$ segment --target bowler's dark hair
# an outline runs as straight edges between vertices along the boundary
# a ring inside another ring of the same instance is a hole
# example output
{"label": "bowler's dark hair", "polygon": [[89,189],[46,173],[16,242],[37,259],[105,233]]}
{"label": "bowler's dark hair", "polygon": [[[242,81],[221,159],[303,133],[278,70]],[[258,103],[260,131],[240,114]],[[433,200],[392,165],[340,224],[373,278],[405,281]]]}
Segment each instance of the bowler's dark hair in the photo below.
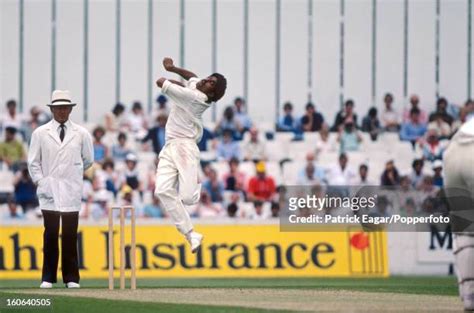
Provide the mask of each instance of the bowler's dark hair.
{"label": "bowler's dark hair", "polygon": [[221,99],[224,95],[226,90],[227,85],[227,81],[225,77],[222,74],[218,73],[213,73],[211,76],[215,77],[217,80],[215,86],[214,93],[215,94],[208,99],[212,102],[216,102]]}

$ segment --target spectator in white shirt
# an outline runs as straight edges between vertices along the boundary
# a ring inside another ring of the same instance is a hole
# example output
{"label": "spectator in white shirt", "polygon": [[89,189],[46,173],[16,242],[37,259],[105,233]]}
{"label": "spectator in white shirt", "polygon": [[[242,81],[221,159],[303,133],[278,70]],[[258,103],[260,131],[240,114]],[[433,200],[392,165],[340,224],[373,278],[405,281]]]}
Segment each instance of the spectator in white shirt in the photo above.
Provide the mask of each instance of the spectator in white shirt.
{"label": "spectator in white shirt", "polygon": [[330,168],[326,176],[329,185],[339,185],[343,186],[346,185],[350,185],[356,177],[356,174],[352,168],[348,166],[348,156],[344,153],[340,153],[338,160],[338,164],[334,165]]}
{"label": "spectator in white shirt", "polygon": [[400,121],[398,113],[393,107],[393,99],[394,101],[392,94],[388,93],[384,96],[384,103],[385,107],[381,114],[381,119],[382,125],[385,129],[386,131],[393,132],[398,132],[400,127]]}
{"label": "spectator in white shirt", "polygon": [[364,186],[363,185],[369,186],[373,186],[378,185],[378,184],[368,178],[368,171],[369,169],[367,164],[361,164],[359,167],[359,175],[356,181],[356,185]]}
{"label": "spectator in white shirt", "polygon": [[241,136],[246,131],[250,130],[252,126],[252,122],[249,116],[246,111],[245,106],[245,101],[243,98],[237,97],[234,101],[234,107],[235,117],[239,123],[242,127]]}
{"label": "spectator in white shirt", "polygon": [[259,132],[255,127],[249,130],[250,136],[250,140],[245,143],[243,149],[243,157],[245,161],[264,161],[267,159],[265,143],[259,138]]}
{"label": "spectator in white shirt", "polygon": [[0,133],[4,133],[2,132],[8,127],[12,127],[20,131],[21,131],[22,124],[23,120],[20,114],[17,113],[17,104],[15,100],[11,100],[7,101],[6,106],[7,111],[0,117]]}

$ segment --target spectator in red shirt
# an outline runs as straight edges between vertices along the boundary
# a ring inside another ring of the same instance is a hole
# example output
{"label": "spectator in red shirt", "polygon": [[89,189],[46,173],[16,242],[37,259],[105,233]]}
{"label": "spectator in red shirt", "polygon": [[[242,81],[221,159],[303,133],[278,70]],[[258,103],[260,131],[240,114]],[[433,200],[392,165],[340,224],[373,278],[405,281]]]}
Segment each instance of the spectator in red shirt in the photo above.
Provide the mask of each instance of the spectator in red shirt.
{"label": "spectator in red shirt", "polygon": [[256,176],[251,178],[248,185],[247,196],[248,194],[248,201],[270,201],[273,195],[275,194],[276,190],[274,179],[271,177],[266,175],[265,163],[261,161],[256,164]]}

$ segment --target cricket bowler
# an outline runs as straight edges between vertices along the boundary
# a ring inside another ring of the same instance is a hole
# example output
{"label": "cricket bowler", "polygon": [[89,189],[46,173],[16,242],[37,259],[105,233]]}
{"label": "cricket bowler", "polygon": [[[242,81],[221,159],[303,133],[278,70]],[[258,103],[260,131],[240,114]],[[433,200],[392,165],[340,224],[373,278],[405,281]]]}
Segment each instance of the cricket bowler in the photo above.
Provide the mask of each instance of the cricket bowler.
{"label": "cricket bowler", "polygon": [[472,118],[463,125],[452,139],[444,155],[445,183],[446,192],[450,206],[452,222],[452,228],[454,236],[453,249],[460,294],[466,311],[474,311],[474,218],[474,149],[474,118]]}
{"label": "cricket bowler", "polygon": [[155,195],[159,197],[165,208],[173,220],[178,230],[184,235],[191,246],[191,250],[194,254],[201,245],[204,236],[194,231],[189,214],[185,207],[197,204],[199,200],[201,185],[198,177],[200,162],[200,154],[197,144],[201,139],[203,131],[202,113],[215,102],[222,98],[225,93],[227,82],[225,77],[219,73],[215,73],[203,79],[198,79],[195,74],[185,69],[176,67],[171,58],[163,58],[163,66],[169,72],[178,74],[185,80],[185,84],[171,79],[159,78],[156,83],[163,93],[171,99],[172,105],[165,129],[165,145],[159,155],[159,162],[156,175]]}

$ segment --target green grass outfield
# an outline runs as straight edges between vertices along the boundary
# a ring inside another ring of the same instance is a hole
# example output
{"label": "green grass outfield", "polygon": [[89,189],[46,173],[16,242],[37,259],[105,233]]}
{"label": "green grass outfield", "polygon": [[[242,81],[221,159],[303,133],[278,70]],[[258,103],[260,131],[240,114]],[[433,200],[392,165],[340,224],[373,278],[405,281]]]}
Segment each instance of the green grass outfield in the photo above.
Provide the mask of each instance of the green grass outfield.
{"label": "green grass outfield", "polygon": [[[454,296],[458,294],[455,277],[411,277],[369,278],[271,278],[253,279],[235,278],[221,279],[138,279],[138,288],[231,288],[243,289],[254,288],[279,289],[311,289],[315,290],[356,291],[429,295]],[[50,297],[53,302],[53,309],[41,310],[35,307],[34,311],[65,312],[84,312],[91,313],[98,312],[102,313],[107,312],[121,313],[130,312],[136,313],[143,312],[265,312],[265,310],[259,309],[235,307],[225,307],[202,305],[155,303],[95,299],[54,295]],[[5,299],[17,297],[24,298],[31,298],[31,295],[18,294],[9,292],[20,289],[37,289],[39,285],[39,280],[0,280],[0,312],[28,312],[23,309],[19,310],[5,309]],[[81,281],[81,288],[102,289],[107,289],[107,280],[85,279]],[[54,286],[59,290],[64,290],[61,283]]]}

